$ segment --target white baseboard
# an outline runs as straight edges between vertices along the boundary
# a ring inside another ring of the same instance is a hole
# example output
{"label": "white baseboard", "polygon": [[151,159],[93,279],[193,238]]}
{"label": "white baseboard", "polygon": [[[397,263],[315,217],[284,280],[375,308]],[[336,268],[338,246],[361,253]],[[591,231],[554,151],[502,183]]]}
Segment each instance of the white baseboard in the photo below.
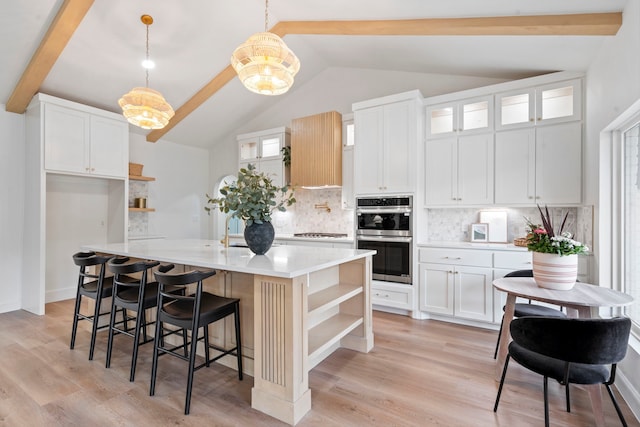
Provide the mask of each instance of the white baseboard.
{"label": "white baseboard", "polygon": [[640,393],[633,386],[629,381],[622,370],[618,370],[615,385],[618,390],[633,413],[638,421],[640,421]]}
{"label": "white baseboard", "polygon": [[45,293],[45,303],[55,302],[58,301],[70,299],[75,299],[77,290],[76,286],[53,290],[47,290]]}
{"label": "white baseboard", "polygon": [[4,313],[19,310],[21,309],[21,305],[19,300],[0,304],[0,313]]}

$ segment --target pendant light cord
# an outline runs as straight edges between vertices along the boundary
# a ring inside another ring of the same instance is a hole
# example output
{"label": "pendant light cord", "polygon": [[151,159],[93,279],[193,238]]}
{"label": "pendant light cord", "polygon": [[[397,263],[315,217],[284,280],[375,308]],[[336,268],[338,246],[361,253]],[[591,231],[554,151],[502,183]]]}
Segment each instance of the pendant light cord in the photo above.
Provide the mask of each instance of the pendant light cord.
{"label": "pendant light cord", "polygon": [[147,66],[145,68],[146,72],[145,85],[148,89],[149,83],[148,85],[149,79],[149,69],[148,65],[149,61],[149,24],[146,24],[146,62]]}
{"label": "pendant light cord", "polygon": [[268,0],[265,0],[265,32],[268,32]]}

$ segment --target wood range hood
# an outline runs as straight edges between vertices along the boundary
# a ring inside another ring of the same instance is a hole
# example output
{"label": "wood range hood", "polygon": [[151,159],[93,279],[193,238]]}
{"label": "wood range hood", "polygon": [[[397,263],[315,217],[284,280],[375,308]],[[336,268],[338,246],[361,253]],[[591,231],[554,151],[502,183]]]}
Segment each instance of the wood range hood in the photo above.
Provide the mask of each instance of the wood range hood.
{"label": "wood range hood", "polygon": [[342,187],[342,115],[336,111],[332,111],[292,120],[291,133],[291,184],[296,187],[315,188]]}

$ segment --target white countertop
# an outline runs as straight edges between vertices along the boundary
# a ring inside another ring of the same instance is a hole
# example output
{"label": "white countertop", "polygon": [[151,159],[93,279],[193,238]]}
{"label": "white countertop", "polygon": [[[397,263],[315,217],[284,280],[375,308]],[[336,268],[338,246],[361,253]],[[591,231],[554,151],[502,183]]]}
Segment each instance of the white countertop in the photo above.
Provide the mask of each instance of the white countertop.
{"label": "white countertop", "polygon": [[495,250],[527,252],[528,251],[527,247],[516,246],[512,243],[486,243],[441,241],[430,241],[426,242],[419,242],[417,246],[422,247],[452,248],[461,249]]}
{"label": "white countertop", "polygon": [[233,247],[225,248],[216,240],[187,239],[180,240],[153,239],[155,240],[138,240],[125,243],[95,244],[82,245],[82,249],[111,254],[146,259],[191,266],[287,278],[291,278],[365,257],[374,255],[376,251],[349,249],[294,246],[281,246],[273,247],[264,255],[255,255],[247,248]]}
{"label": "white countertop", "polygon": [[[293,241],[319,242],[326,243],[332,242],[339,243],[347,243],[354,244],[354,237],[305,237],[295,236],[292,234],[278,234],[274,237],[276,241],[280,240]],[[241,234],[230,234],[229,237],[231,239],[240,239],[244,242],[244,236]]]}

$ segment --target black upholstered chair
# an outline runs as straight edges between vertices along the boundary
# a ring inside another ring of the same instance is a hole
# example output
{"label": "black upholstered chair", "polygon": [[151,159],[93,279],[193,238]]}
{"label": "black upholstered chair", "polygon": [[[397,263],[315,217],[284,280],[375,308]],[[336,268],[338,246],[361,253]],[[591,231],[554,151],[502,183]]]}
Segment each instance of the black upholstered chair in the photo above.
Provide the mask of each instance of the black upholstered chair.
{"label": "black upholstered chair", "polygon": [[[130,381],[134,381],[137,361],[138,350],[139,346],[153,341],[153,337],[148,337],[147,327],[155,322],[147,320],[145,310],[156,306],[158,291],[158,282],[148,282],[149,271],[160,264],[158,261],[131,261],[126,257],[119,257],[110,259],[107,265],[109,270],[114,273],[113,286],[113,292],[106,360],[106,368],[110,367],[114,335],[123,334],[133,338],[133,346],[130,373]],[[116,312],[117,308],[125,309],[123,321],[116,322]],[[129,319],[126,314],[130,312],[135,313],[135,318]],[[127,275],[137,274],[141,277],[137,279],[133,279]],[[135,323],[134,328],[129,328],[129,323],[132,319]],[[167,291],[181,292],[176,287]],[[139,340],[141,333],[143,340]]]}
{"label": "black upholstered chair", "polygon": [[[89,361],[93,359],[97,330],[108,327],[108,324],[103,325],[99,325],[99,319],[101,315],[107,316],[109,312],[100,314],[102,299],[111,297],[112,293],[113,277],[105,277],[106,264],[112,256],[106,256],[98,255],[94,252],[79,252],[73,255],[74,262],[79,268],[79,273],[76,296],[74,315],[70,345],[70,349],[74,349],[78,324],[79,320],[86,320],[92,322],[92,327],[89,352]],[[94,309],[92,315],[86,315],[81,312],[81,305],[83,297],[87,297],[95,301]],[[96,271],[90,270],[91,267],[95,267]]]}
{"label": "black upholstered chair", "polygon": [[[532,317],[544,317],[567,318],[566,314],[559,309],[554,308],[531,303],[530,299],[528,303],[516,303],[514,309],[514,318],[518,318],[527,316]],[[517,270],[509,273],[504,276],[505,278],[510,277],[533,277],[533,271],[529,269],[530,270]],[[504,317],[503,315],[494,352],[494,359],[496,359],[499,347],[502,330],[504,322]],[[503,312],[505,308],[503,305]]]}
{"label": "black upholstered chair", "polygon": [[[239,299],[221,297],[207,292],[203,292],[203,280],[214,275],[216,270],[210,271],[191,271],[180,274],[170,274],[159,271],[154,274],[160,286],[157,305],[157,320],[155,334],[152,371],[150,389],[150,396],[155,395],[155,389],[158,366],[158,357],[162,354],[169,354],[189,362],[184,414],[189,415],[194,371],[205,366],[209,367],[210,363],[228,354],[234,354],[237,358],[239,380],[243,379],[239,309]],[[208,325],[234,314],[236,343],[234,348],[224,349],[209,343],[209,336]],[[173,331],[165,329],[166,324],[191,331],[191,341],[187,342],[185,333],[182,345],[171,345],[165,342],[164,337]],[[176,296],[166,291],[172,287],[185,287],[195,284],[194,293],[186,296]],[[196,357],[197,341],[204,341],[205,361],[196,366]],[[219,353],[214,358],[210,357],[210,348],[216,349]],[[203,328],[203,335],[199,337],[199,328]]]}
{"label": "black upholstered chair", "polygon": [[570,401],[569,384],[604,384],[613,403],[623,426],[627,425],[610,386],[614,383],[617,363],[624,359],[627,349],[631,324],[630,319],[622,317],[607,319],[568,319],[537,317],[525,317],[512,320],[510,330],[513,340],[510,344],[494,406],[494,413],[497,410],[510,358],[526,368],[543,376],[545,420],[545,426],[549,426],[548,403],[548,378],[554,379],[566,386],[566,400],[567,412],[570,412]]}

